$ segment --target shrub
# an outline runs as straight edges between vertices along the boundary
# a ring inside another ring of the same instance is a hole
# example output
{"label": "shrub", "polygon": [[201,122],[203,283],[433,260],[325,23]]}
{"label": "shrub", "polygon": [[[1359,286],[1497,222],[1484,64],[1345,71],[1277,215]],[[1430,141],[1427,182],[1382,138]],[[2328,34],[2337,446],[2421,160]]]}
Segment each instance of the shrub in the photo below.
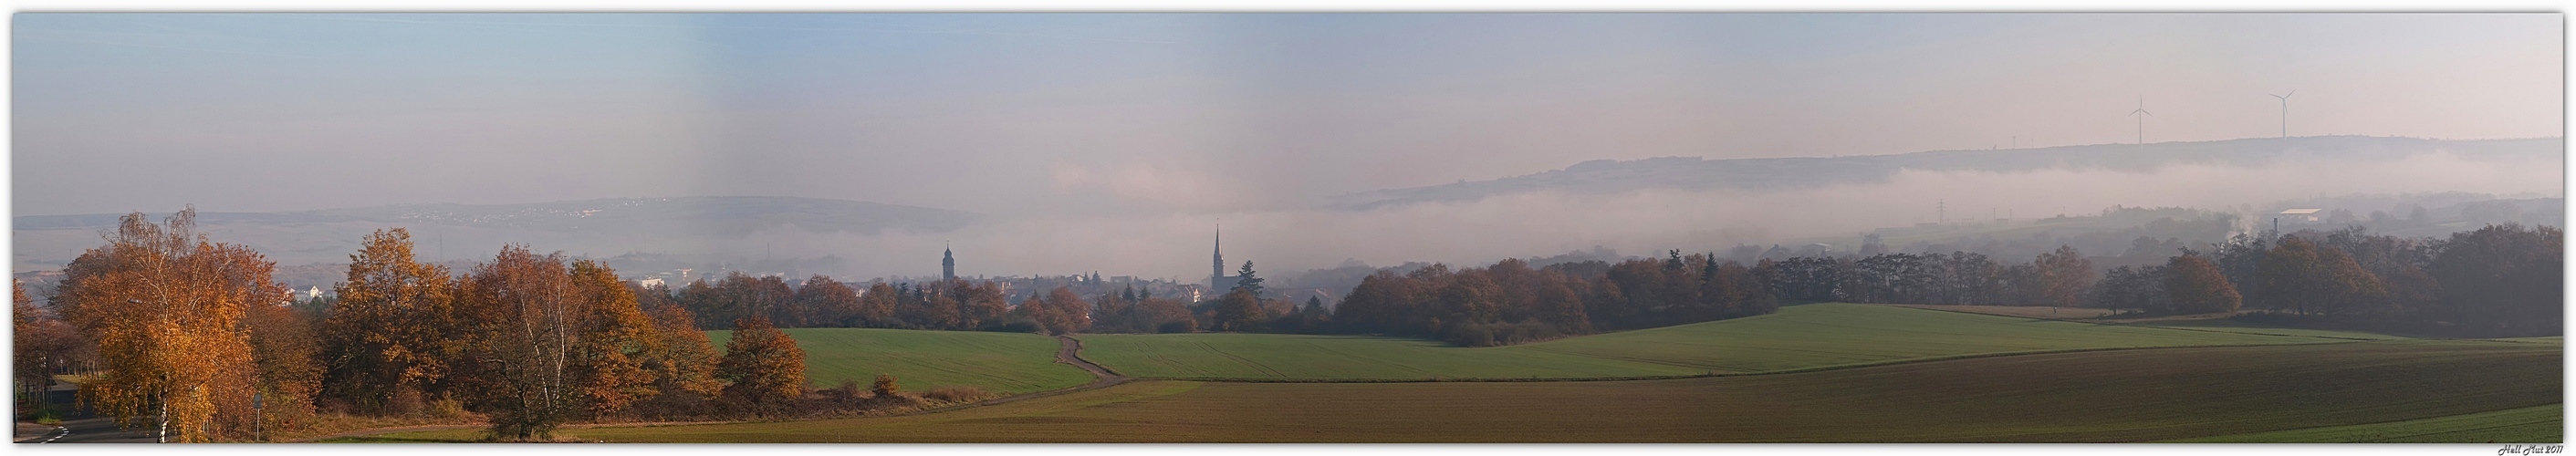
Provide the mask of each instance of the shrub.
{"label": "shrub", "polygon": [[821,390],[820,393],[829,400],[842,403],[853,402],[858,399],[860,390],[857,381],[850,379],[843,379],[838,385],[832,388]]}
{"label": "shrub", "polygon": [[880,374],[875,379],[870,392],[877,397],[885,397],[897,395],[899,388],[896,378],[888,374]]}
{"label": "shrub", "polygon": [[936,401],[958,403],[980,400],[991,396],[991,394],[973,386],[941,386],[933,389],[923,395],[924,398]]}

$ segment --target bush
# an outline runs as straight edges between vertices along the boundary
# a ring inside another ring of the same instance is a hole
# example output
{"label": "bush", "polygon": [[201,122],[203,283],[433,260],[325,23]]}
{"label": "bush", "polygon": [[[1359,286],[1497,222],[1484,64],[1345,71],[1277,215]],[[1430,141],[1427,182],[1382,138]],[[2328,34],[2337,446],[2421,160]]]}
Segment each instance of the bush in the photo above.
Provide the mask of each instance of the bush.
{"label": "bush", "polygon": [[464,417],[468,414],[465,409],[462,401],[451,398],[441,398],[430,402],[428,410],[431,418],[450,419]]}
{"label": "bush", "polygon": [[968,386],[941,386],[933,389],[923,395],[924,398],[936,401],[957,403],[977,401],[992,396],[979,388]]}
{"label": "bush", "polygon": [[881,397],[893,396],[898,394],[899,388],[896,378],[888,374],[880,374],[875,379],[870,391],[874,396]]}
{"label": "bush", "polygon": [[819,391],[823,396],[833,402],[840,403],[847,403],[854,402],[860,398],[860,388],[857,382],[851,379],[843,379],[837,386]]}

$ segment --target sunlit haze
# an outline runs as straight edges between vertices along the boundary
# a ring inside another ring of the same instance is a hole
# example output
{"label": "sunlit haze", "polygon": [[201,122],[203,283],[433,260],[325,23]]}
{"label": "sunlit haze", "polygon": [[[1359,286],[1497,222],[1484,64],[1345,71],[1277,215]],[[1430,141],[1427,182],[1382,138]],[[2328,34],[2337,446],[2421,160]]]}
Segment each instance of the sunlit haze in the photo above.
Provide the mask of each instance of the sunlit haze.
{"label": "sunlit haze", "polygon": [[[2453,139],[2551,138],[2563,136],[2563,16],[2537,14],[18,14],[13,28],[16,216],[169,211],[264,212],[428,203],[505,204],[606,198],[753,195],[853,200],[974,212],[987,218],[950,233],[781,233],[726,246],[768,255],[840,255],[857,277],[931,273],[943,241],[957,250],[964,274],[1021,275],[1083,271],[1179,278],[1205,274],[1211,225],[1224,217],[1229,257],[1308,269],[1342,262],[1483,261],[1608,245],[1627,253],[1720,248],[1932,221],[1934,200],[1976,213],[2093,213],[2109,205],[2223,207],[2338,194],[2458,191],[2563,196],[2560,162],[2491,162],[2434,154],[2374,163],[2185,164],[2143,171],[1905,172],[1884,183],[1783,190],[1653,190],[1606,196],[1541,193],[1367,210],[1327,208],[1334,195],[1526,176],[1596,159],[1822,157],[1981,149],[2343,135]],[[330,261],[348,254],[317,252],[280,261]],[[652,252],[668,245],[577,247]]]}

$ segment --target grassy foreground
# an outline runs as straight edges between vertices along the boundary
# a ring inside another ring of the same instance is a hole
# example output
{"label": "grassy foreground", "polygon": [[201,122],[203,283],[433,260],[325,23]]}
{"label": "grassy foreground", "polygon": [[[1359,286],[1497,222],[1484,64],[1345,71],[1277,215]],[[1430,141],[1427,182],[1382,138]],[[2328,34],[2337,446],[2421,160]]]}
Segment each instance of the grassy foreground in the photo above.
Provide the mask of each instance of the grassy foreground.
{"label": "grassy foreground", "polygon": [[[2465,341],[2384,341],[2357,343],[2106,351],[1979,358],[1772,375],[1610,382],[1441,383],[1212,383],[1147,380],[1099,390],[926,415],[792,422],[569,430],[574,437],[615,442],[2134,442],[2415,420],[2560,404],[2562,345]],[[2272,441],[2335,441],[2335,436],[2275,434]],[[390,435],[391,440],[467,438],[433,433]],[[2462,433],[2457,441],[2484,441]]]}
{"label": "grassy foreground", "polygon": [[[1024,333],[901,330],[852,328],[798,328],[785,330],[806,353],[808,386],[829,388],[846,379],[866,385],[878,374],[892,374],[903,389],[918,390],[941,386],[972,386],[995,392],[1014,394],[1058,389],[1087,384],[1094,378],[1079,368],[1054,362],[1059,343],[1050,337]],[[732,331],[708,331],[709,336],[720,352]]]}
{"label": "grassy foreground", "polygon": [[2298,334],[2268,334],[2093,324],[1873,305],[1829,303],[1785,307],[1771,315],[1604,334],[1508,347],[1460,348],[1429,341],[1397,338],[1260,334],[1085,335],[1085,357],[1128,376],[1187,379],[1366,380],[1449,378],[1557,378],[1657,376],[1785,371],[1988,354],[2155,347],[2328,343],[2351,341]]}
{"label": "grassy foreground", "polygon": [[2563,403],[2544,406],[2394,422],[2302,429],[2179,440],[2173,442],[2219,443],[2306,442],[2348,443],[2557,443],[2564,442]]}

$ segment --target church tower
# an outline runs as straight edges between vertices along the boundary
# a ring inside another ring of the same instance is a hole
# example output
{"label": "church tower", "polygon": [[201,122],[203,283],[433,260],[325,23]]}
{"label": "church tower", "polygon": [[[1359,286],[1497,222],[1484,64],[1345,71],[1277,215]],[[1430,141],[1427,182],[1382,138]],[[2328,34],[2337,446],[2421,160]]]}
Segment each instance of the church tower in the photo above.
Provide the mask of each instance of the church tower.
{"label": "church tower", "polygon": [[943,272],[942,276],[944,281],[951,281],[956,279],[954,270],[955,262],[953,256],[953,252],[943,246],[943,259],[942,264]]}
{"label": "church tower", "polygon": [[1215,250],[1212,255],[1212,271],[1210,281],[1210,291],[1221,293],[1232,288],[1241,277],[1235,276],[1227,276],[1226,271],[1226,264],[1222,256],[1221,231],[1221,222],[1217,231]]}

